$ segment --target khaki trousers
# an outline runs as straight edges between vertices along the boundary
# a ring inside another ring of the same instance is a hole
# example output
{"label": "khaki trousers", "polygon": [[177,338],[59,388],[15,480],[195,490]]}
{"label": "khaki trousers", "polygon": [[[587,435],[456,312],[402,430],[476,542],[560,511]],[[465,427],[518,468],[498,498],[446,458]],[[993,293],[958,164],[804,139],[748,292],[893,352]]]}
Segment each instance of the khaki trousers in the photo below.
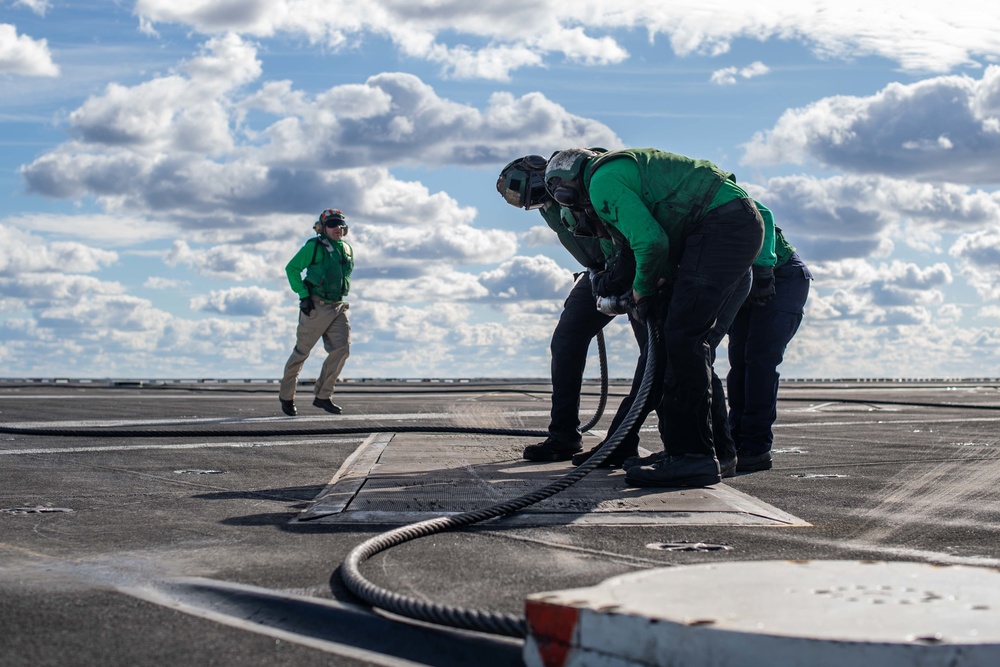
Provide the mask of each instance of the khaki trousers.
{"label": "khaki trousers", "polygon": [[327,303],[316,297],[311,297],[316,308],[307,316],[300,311],[296,337],[296,345],[286,364],[279,390],[279,397],[284,400],[293,400],[300,371],[315,344],[322,338],[327,355],[314,388],[316,398],[329,399],[334,392],[335,384],[350,353],[350,325],[347,311],[349,306],[346,302],[334,303]]}

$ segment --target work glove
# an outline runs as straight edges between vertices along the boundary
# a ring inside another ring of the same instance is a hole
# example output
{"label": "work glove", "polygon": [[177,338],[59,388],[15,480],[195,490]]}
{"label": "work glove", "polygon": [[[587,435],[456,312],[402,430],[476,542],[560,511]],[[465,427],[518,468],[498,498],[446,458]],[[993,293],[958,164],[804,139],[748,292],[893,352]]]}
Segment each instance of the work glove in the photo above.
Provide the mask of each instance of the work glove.
{"label": "work glove", "polygon": [[635,265],[634,256],[630,250],[624,248],[614,259],[609,261],[606,269],[602,271],[591,270],[590,276],[593,290],[595,297],[614,297],[622,294],[629,290],[633,282],[635,273]]}
{"label": "work glove", "polygon": [[628,311],[630,318],[635,322],[645,326],[649,311],[651,300],[649,297],[642,297],[637,301],[633,301],[631,306]]}
{"label": "work glove", "polygon": [[315,306],[310,296],[300,300],[300,310],[304,315],[309,316],[315,308]]}
{"label": "work glove", "polygon": [[748,299],[752,305],[759,306],[765,306],[775,294],[775,281],[772,267],[756,265],[752,267],[752,284]]}
{"label": "work glove", "polygon": [[607,297],[601,296],[596,299],[597,310],[602,313],[611,317],[628,313],[632,302],[631,294],[624,294],[619,296]]}
{"label": "work glove", "polygon": [[633,301],[632,294],[629,294],[629,302],[628,315],[637,323],[643,325],[651,318],[655,321],[662,321],[665,317],[672,292],[672,286],[668,285],[665,280],[661,279],[661,283],[654,294],[650,296],[642,297],[637,301]]}

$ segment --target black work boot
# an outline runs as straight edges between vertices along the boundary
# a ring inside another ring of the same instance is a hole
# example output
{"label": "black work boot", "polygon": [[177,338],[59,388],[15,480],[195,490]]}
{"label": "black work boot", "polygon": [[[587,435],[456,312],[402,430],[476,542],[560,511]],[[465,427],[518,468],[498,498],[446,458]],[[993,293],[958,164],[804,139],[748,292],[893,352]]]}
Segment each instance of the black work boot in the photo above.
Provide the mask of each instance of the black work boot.
{"label": "black work boot", "polygon": [[545,441],[525,447],[523,454],[524,459],[530,461],[549,462],[571,460],[573,455],[582,450],[582,446],[579,440],[572,442],[559,441],[550,436]]}
{"label": "black work boot", "polygon": [[[625,460],[638,455],[638,446],[634,445],[630,447],[626,445],[620,445],[606,457],[597,467],[604,468],[617,468],[622,467]],[[574,466],[580,466],[590,459],[605,443],[602,442],[591,449],[574,455],[571,460]]]}
{"label": "black work boot", "polygon": [[632,486],[651,487],[702,487],[721,483],[721,477],[719,464],[714,455],[667,455],[653,465],[633,467],[626,470],[626,483]]}
{"label": "black work boot", "polygon": [[766,451],[755,455],[739,454],[736,469],[737,472],[752,472],[768,470],[772,468],[772,456],[770,451]]}
{"label": "black work boot", "polygon": [[627,470],[633,467],[648,466],[654,464],[662,459],[667,455],[663,450],[643,457],[638,456],[637,452],[635,456],[630,456],[623,461],[622,468]]}
{"label": "black work boot", "polygon": [[719,459],[720,474],[722,478],[730,478],[735,476],[738,468],[738,459],[735,454],[728,459]]}
{"label": "black work boot", "polygon": [[320,408],[332,414],[339,414],[342,412],[342,408],[332,402],[330,398],[323,399],[316,397],[313,402],[313,406]]}
{"label": "black work boot", "polygon": [[297,409],[295,405],[293,400],[287,400],[279,398],[280,403],[282,412],[286,415],[291,416],[297,416]]}

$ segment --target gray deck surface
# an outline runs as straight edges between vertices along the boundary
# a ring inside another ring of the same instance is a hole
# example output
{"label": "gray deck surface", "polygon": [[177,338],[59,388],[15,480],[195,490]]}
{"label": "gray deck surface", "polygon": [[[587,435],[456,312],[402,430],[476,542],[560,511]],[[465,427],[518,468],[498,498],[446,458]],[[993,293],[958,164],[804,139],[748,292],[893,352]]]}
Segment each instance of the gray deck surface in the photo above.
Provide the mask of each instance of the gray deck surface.
{"label": "gray deck surface", "polygon": [[[539,437],[395,432],[270,436],[267,430],[408,425],[545,430],[549,386],[524,382],[354,382],[343,384],[335,398],[346,414],[334,417],[309,406],[309,387],[300,388],[300,417],[287,419],[277,409],[276,384],[250,382],[142,383],[0,382],[0,425],[150,430],[213,429],[219,436],[0,435],[0,665],[330,665],[461,664],[490,645],[493,664],[516,664],[519,642],[399,623],[366,613],[341,583],[337,569],[347,553],[364,540],[397,525],[489,505],[541,486],[573,469],[568,463],[522,463],[518,452]],[[782,559],[896,560],[1000,567],[1000,382],[976,382],[796,382],[782,385],[773,470],[739,476],[707,490],[629,489],[620,471],[597,470],[569,490],[511,517],[406,543],[374,557],[362,570],[376,584],[415,598],[465,607],[521,614],[527,594],[592,585],[617,574],[679,564]],[[615,384],[607,413],[594,430],[605,429],[626,387]],[[654,414],[642,429],[643,448],[658,448]],[[597,387],[588,383],[582,409],[584,419],[596,408]]]}

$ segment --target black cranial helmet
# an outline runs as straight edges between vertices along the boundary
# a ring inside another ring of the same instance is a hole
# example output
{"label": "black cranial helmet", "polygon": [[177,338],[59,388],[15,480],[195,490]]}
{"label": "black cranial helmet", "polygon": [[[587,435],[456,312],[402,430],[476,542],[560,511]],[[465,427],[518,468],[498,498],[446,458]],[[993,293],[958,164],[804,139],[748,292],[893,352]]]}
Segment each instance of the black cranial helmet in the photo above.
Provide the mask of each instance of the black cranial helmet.
{"label": "black cranial helmet", "polygon": [[593,150],[585,148],[572,148],[556,152],[549,160],[544,175],[545,185],[548,192],[556,202],[565,207],[578,208],[584,204],[581,179],[585,166],[590,159],[598,156],[603,149]]}
{"label": "black cranial helmet", "polygon": [[509,204],[529,210],[541,207],[549,198],[545,187],[544,176],[547,160],[540,155],[527,155],[510,162],[500,173],[496,186],[498,191]]}

